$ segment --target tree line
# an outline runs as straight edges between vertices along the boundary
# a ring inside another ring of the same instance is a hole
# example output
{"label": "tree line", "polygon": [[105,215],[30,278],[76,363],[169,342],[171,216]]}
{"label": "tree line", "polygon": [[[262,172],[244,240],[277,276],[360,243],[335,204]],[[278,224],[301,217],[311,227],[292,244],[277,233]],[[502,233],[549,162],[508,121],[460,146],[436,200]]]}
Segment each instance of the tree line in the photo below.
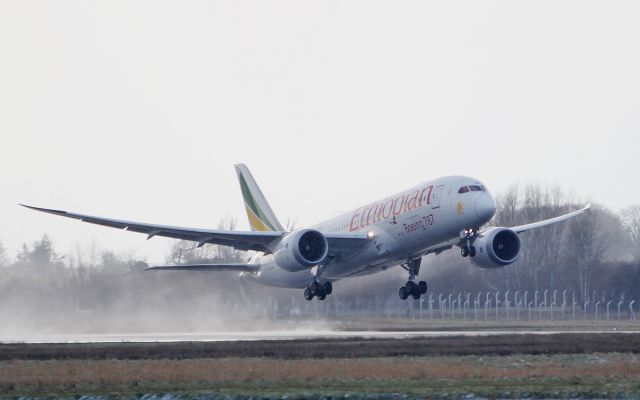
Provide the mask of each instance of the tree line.
{"label": "tree line", "polygon": [[[290,306],[292,296],[302,298],[302,291],[267,288],[244,282],[233,272],[195,273],[144,271],[148,266],[143,260],[105,250],[81,249],[64,254],[57,253],[52,239],[45,235],[39,239],[21,247],[16,257],[12,259],[0,241],[0,315],[4,330],[62,326],[101,330],[144,329],[154,326],[209,329],[227,325],[231,321],[255,321],[257,316],[269,318]],[[575,293],[579,300],[588,301],[594,297],[607,299],[640,298],[640,206],[633,206],[616,213],[602,205],[595,204],[589,212],[566,222],[522,233],[523,254],[515,264],[497,270],[482,270],[473,266],[454,249],[437,256],[429,255],[423,260],[420,277],[427,280],[431,293],[495,291],[567,290]],[[492,223],[496,226],[514,226],[554,217],[574,210],[583,206],[556,187],[514,186],[497,197],[498,211]],[[365,299],[383,304],[399,301],[396,291],[408,277],[402,268],[392,268],[382,273],[356,279],[346,279],[335,283],[332,299],[354,304]],[[167,253],[167,262],[176,264],[206,262],[245,262],[248,255],[223,246],[209,245],[199,248],[193,242],[175,241]],[[219,223],[219,229],[235,229],[234,220],[225,219]],[[314,301],[304,307],[313,307]]]}

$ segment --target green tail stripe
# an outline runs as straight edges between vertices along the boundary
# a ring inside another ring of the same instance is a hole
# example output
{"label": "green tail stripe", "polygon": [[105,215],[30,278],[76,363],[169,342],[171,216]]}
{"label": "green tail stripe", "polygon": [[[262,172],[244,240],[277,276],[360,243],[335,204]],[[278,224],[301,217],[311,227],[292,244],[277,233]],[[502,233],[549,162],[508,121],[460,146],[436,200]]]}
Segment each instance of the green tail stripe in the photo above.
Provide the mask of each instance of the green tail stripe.
{"label": "green tail stripe", "polygon": [[254,213],[261,221],[273,231],[277,231],[272,224],[259,207],[255,201],[242,173],[239,174],[240,180],[241,190],[246,204]]}

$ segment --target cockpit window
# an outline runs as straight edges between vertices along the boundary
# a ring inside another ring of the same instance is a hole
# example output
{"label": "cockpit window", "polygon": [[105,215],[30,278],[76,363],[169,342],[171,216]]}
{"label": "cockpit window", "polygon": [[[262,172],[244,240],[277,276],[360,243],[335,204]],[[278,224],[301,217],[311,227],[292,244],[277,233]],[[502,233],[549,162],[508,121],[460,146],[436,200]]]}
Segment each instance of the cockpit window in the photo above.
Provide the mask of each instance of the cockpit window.
{"label": "cockpit window", "polygon": [[471,191],[482,191],[482,190],[481,186],[477,185],[470,185],[469,187]]}
{"label": "cockpit window", "polygon": [[469,187],[465,186],[464,186],[459,189],[458,193],[461,194],[469,192]]}

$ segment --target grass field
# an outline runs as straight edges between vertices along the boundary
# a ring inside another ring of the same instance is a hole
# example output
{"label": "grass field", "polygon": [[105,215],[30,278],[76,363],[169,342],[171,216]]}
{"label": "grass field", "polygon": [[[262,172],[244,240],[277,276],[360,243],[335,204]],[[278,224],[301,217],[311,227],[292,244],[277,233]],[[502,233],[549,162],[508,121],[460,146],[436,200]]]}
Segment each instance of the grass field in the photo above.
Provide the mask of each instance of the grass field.
{"label": "grass field", "polygon": [[360,331],[372,329],[384,331],[502,331],[506,330],[513,331],[523,330],[536,331],[560,331],[564,332],[579,331],[633,331],[640,332],[640,321],[627,319],[595,320],[591,319],[587,320],[560,320],[536,319],[528,320],[523,317],[519,320],[514,319],[508,320],[503,319],[496,321],[494,315],[490,315],[488,320],[484,320],[484,315],[479,316],[478,320],[473,319],[473,315],[469,315],[466,319],[451,320],[446,314],[444,319],[440,319],[440,314],[436,312],[433,320],[428,318],[429,314],[426,310],[423,318],[384,318],[362,317],[347,319],[336,319],[329,322],[331,329]]}
{"label": "grass field", "polygon": [[627,397],[640,395],[640,361],[635,354],[598,353],[577,355],[450,356],[430,357],[392,357],[357,359],[324,359],[320,360],[298,359],[289,360],[257,358],[196,359],[174,360],[98,360],[30,361],[20,360],[0,362],[0,389],[5,397],[96,394],[101,395],[117,393],[122,396],[150,393],[167,393],[199,395],[210,394],[270,397],[365,397],[372,398],[405,395],[449,398],[467,395],[494,397]]}

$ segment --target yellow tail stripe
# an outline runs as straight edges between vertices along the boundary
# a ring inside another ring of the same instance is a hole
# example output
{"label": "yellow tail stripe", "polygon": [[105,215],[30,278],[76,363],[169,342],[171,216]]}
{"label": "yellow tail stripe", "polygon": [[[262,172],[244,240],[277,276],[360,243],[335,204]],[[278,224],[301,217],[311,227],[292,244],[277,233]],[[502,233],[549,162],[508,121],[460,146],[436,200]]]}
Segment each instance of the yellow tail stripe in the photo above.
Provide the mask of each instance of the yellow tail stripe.
{"label": "yellow tail stripe", "polygon": [[258,231],[272,231],[272,229],[262,222],[249,207],[245,206],[249,221],[252,229]]}

